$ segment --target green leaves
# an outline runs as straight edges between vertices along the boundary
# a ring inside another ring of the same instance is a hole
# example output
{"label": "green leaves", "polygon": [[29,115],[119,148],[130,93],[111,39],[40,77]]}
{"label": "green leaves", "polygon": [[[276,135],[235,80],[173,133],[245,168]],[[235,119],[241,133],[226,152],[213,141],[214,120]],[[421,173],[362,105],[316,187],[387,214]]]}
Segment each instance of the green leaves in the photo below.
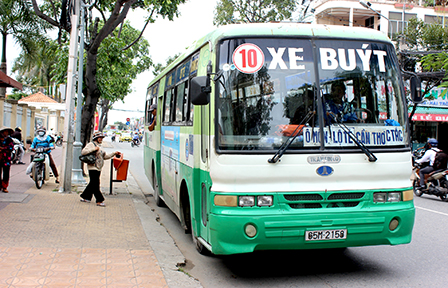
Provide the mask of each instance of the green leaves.
{"label": "green leaves", "polygon": [[296,8],[298,1],[294,0],[219,0],[216,8],[214,20],[214,25],[223,25],[235,23],[259,23],[275,21],[280,21],[291,18],[291,14]]}
{"label": "green leaves", "polygon": [[113,34],[106,38],[102,43],[98,52],[97,69],[97,83],[101,93],[101,97],[112,102],[123,100],[125,96],[132,92],[131,87],[132,82],[139,74],[148,69],[153,64],[149,56],[149,44],[147,40],[142,39],[128,49],[122,50],[139,35],[139,31],[132,28],[128,22],[126,21],[122,28],[120,36],[118,38],[118,30],[114,31]]}

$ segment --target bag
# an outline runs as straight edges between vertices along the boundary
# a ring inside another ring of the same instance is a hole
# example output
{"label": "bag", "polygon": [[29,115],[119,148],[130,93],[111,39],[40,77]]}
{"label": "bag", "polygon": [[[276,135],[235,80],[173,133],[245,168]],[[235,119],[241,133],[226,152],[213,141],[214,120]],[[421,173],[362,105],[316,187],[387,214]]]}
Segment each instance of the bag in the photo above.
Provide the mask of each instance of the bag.
{"label": "bag", "polygon": [[447,168],[448,160],[448,155],[444,152],[441,150],[436,153],[433,165],[434,170],[445,169]]}
{"label": "bag", "polygon": [[83,155],[79,156],[80,161],[91,165],[95,164],[96,160],[96,152],[98,151],[95,151],[89,154],[85,155]]}
{"label": "bag", "polygon": [[32,170],[33,166],[34,168],[35,162],[31,162],[29,166],[27,167],[26,171],[26,175],[27,175],[31,174]]}

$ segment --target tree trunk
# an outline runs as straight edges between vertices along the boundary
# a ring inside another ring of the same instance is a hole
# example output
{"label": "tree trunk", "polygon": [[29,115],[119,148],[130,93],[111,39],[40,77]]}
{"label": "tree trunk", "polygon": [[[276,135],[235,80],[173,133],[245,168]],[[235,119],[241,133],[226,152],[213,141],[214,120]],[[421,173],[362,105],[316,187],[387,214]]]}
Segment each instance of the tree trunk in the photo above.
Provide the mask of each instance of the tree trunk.
{"label": "tree trunk", "polygon": [[97,51],[87,51],[86,71],[84,76],[85,90],[85,101],[82,112],[81,125],[81,142],[83,143],[83,147],[89,142],[91,137],[93,128],[91,124],[95,114],[96,106],[101,95],[98,87],[96,79],[97,55]]}
{"label": "tree trunk", "polygon": [[99,130],[101,131],[105,130],[104,129],[107,125],[108,118],[108,114],[110,103],[110,101],[106,99],[104,99],[102,100],[101,109],[101,115],[99,123]]}
{"label": "tree trunk", "polygon": [[[7,74],[7,70],[6,53],[6,48],[7,34],[2,33],[2,44],[3,42],[2,49],[1,62],[0,67],[0,71],[6,74]],[[5,98],[6,94],[6,88],[4,87],[0,87],[0,98]]]}

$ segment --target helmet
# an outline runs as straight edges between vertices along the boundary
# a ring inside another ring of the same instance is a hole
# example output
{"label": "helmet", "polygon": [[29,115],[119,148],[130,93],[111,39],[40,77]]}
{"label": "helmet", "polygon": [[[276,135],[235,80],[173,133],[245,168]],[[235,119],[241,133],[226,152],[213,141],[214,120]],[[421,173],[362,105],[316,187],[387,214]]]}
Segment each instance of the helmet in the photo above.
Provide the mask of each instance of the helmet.
{"label": "helmet", "polygon": [[428,143],[433,147],[437,147],[438,145],[438,143],[437,139],[431,138],[428,140]]}
{"label": "helmet", "polygon": [[21,127],[17,127],[16,126],[15,131],[21,132],[22,131]]}

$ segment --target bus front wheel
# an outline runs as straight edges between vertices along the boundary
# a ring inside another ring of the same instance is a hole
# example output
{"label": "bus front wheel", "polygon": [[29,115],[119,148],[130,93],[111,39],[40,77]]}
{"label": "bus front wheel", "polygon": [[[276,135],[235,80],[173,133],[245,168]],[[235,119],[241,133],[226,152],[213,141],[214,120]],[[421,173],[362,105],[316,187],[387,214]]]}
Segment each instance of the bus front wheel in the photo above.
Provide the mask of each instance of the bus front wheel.
{"label": "bus front wheel", "polygon": [[153,195],[155,202],[158,207],[164,207],[164,203],[160,196],[160,189],[154,167],[153,165],[153,171],[152,175],[153,179],[153,191],[154,189]]}
{"label": "bus front wheel", "polygon": [[207,256],[211,255],[211,253],[198,239],[195,234],[196,234],[192,224],[191,228],[191,232],[193,243],[196,249],[201,255],[205,255]]}

